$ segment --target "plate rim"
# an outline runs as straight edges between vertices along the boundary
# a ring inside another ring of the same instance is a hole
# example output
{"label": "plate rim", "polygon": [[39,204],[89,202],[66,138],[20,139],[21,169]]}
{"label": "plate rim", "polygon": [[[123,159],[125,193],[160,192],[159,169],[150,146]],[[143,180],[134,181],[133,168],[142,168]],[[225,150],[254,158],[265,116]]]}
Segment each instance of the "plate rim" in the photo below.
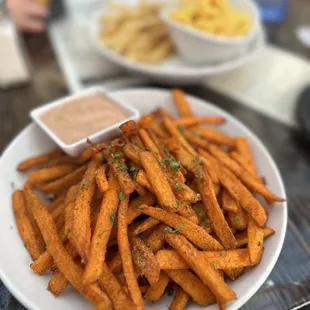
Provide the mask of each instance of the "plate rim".
{"label": "plate rim", "polygon": [[[247,290],[242,296],[231,303],[230,310],[234,310],[238,309],[248,301],[259,289],[267,279],[275,266],[278,260],[283,247],[285,237],[287,229],[288,215],[287,197],[283,180],[277,165],[267,148],[254,132],[242,122],[240,121],[233,115],[209,101],[194,95],[187,94],[189,100],[197,100],[202,102],[205,104],[210,105],[225,116],[227,116],[235,122],[246,131],[265,154],[270,162],[276,177],[279,182],[281,194],[285,200],[280,208],[283,208],[283,229],[279,237],[279,245],[275,251],[272,261],[269,262],[267,267],[264,271],[264,275],[260,277],[258,281]],[[0,279],[13,296],[24,306],[30,310],[41,310],[32,302],[30,298],[14,287],[14,283],[7,277],[5,271],[0,267]],[[2,153],[0,159],[0,168],[9,152],[17,144],[19,139],[23,138],[29,131],[36,127],[35,123],[31,122],[20,131],[7,146]],[[136,87],[132,88],[127,88],[111,91],[111,93],[116,95],[122,92],[158,92],[164,94],[169,93],[169,89],[165,89],[153,87]]]}

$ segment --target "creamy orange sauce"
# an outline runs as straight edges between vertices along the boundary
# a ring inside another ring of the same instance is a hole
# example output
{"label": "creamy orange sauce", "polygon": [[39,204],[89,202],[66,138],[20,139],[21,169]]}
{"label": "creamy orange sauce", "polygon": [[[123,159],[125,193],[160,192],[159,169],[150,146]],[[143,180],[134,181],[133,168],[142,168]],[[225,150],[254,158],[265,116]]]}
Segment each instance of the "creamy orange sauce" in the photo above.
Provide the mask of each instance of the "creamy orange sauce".
{"label": "creamy orange sauce", "polygon": [[67,144],[71,144],[76,142],[110,126],[129,117],[127,110],[104,95],[94,94],[70,101],[55,107],[47,111],[40,117],[42,121],[62,141]]}

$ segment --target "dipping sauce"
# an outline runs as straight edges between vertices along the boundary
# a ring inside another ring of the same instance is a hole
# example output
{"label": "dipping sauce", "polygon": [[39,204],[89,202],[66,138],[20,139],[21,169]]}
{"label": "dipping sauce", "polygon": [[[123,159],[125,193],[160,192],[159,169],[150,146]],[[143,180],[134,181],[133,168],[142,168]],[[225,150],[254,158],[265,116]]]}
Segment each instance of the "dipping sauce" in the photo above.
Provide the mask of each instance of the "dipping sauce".
{"label": "dipping sauce", "polygon": [[105,95],[101,94],[93,94],[77,99],[72,100],[50,109],[40,117],[41,121],[61,140],[66,144],[71,144],[77,142],[82,139],[84,139],[95,133],[104,129],[129,117],[129,112],[124,108]]}

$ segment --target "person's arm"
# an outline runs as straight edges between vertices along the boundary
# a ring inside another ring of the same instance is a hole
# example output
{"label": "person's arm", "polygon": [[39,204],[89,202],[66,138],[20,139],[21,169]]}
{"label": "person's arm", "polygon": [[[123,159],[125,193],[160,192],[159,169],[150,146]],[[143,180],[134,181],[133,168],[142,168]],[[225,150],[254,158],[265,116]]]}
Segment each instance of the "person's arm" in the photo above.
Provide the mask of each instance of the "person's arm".
{"label": "person's arm", "polygon": [[30,32],[41,32],[45,30],[46,24],[46,19],[49,14],[49,5],[47,0],[6,0],[5,3],[8,14],[11,19],[16,25],[20,30]]}

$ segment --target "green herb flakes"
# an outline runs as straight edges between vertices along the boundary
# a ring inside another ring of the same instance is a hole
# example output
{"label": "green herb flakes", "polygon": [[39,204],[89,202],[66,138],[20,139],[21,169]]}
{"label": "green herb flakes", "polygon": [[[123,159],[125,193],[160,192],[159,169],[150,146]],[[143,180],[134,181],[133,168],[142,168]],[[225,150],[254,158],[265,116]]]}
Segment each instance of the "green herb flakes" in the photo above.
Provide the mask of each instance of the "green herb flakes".
{"label": "green herb flakes", "polygon": [[177,189],[179,190],[183,190],[184,188],[184,187],[181,183],[177,182],[178,183],[175,183]]}
{"label": "green herb flakes", "polygon": [[185,127],[181,125],[178,125],[177,128],[182,135],[184,136],[185,134]]}
{"label": "green herb flakes", "polygon": [[195,157],[193,160],[194,163],[199,164],[201,163],[201,158],[199,157]]}
{"label": "green herb flakes", "polygon": [[115,210],[111,213],[110,218],[111,224],[113,225],[115,221],[116,217],[116,210]]}
{"label": "green herb flakes", "polygon": [[125,194],[123,192],[119,192],[118,195],[119,200],[121,200],[121,201],[125,199]]}

